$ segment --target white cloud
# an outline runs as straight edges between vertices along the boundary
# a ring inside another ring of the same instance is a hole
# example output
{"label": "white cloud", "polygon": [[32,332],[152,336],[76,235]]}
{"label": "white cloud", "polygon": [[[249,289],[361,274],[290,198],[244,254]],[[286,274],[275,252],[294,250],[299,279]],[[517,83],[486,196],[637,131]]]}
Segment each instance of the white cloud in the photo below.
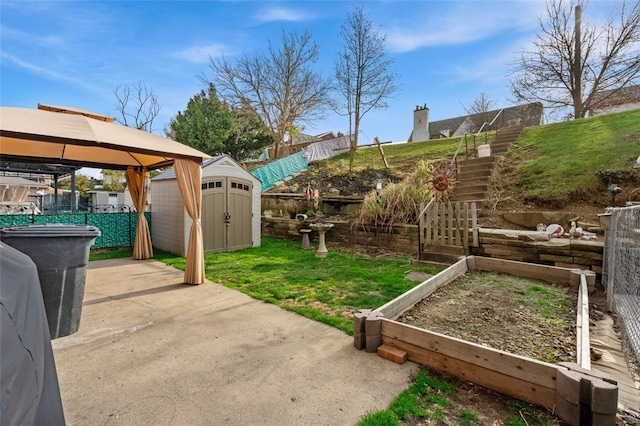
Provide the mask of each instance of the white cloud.
{"label": "white cloud", "polygon": [[312,17],[304,12],[290,9],[274,8],[262,12],[254,16],[257,20],[267,22],[280,21],[295,22],[308,20]]}
{"label": "white cloud", "polygon": [[18,30],[5,26],[0,26],[0,31],[5,43],[6,43],[10,40],[16,43],[20,43],[23,45],[34,45],[48,48],[61,47],[65,46],[64,40],[62,37],[55,35],[50,35],[44,36],[31,33],[24,31]]}
{"label": "white cloud", "polygon": [[405,22],[400,26],[393,26],[386,36],[390,51],[407,52],[423,47],[462,44],[473,42],[498,35],[506,30],[529,31],[537,27],[537,18],[544,7],[544,2],[455,2],[453,3],[443,3],[447,9],[433,7],[434,3],[425,3],[426,7],[414,15],[412,22]]}
{"label": "white cloud", "polygon": [[51,70],[31,63],[9,54],[2,52],[0,56],[3,61],[7,61],[12,63],[16,66],[48,79],[53,80],[61,81],[73,84],[95,92],[100,92],[102,89],[88,82],[70,75],[57,72]]}
{"label": "white cloud", "polygon": [[229,54],[228,47],[223,44],[215,43],[205,45],[199,45],[188,47],[184,49],[173,53],[171,56],[183,59],[189,62],[199,64],[208,62],[210,58],[221,56],[222,53]]}

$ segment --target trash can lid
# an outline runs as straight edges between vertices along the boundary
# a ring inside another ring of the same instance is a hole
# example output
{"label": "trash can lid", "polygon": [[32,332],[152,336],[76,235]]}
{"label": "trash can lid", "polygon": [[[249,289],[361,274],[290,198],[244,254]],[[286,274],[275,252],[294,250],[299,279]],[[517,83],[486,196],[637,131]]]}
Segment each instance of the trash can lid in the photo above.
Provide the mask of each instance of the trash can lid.
{"label": "trash can lid", "polygon": [[102,235],[99,229],[93,226],[73,224],[33,224],[31,225],[25,225],[2,228],[0,231],[0,236],[21,237],[52,237],[75,236],[80,237],[84,236],[91,237],[96,237]]}

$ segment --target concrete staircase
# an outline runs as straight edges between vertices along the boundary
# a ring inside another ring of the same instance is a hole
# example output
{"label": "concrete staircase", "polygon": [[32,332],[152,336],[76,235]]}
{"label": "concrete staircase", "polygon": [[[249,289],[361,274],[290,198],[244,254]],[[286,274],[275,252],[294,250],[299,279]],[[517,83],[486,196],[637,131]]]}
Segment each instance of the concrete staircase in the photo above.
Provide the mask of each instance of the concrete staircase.
{"label": "concrete staircase", "polygon": [[[481,217],[481,212],[486,202],[490,187],[490,181],[496,166],[498,156],[503,155],[514,141],[518,139],[524,127],[519,126],[500,129],[491,145],[491,156],[468,159],[460,161],[457,179],[459,182],[452,197],[453,202],[459,201],[471,203],[475,202],[477,215]],[[449,246],[429,243],[423,245],[418,261],[420,263],[435,266],[449,266],[467,254],[463,246]],[[467,223],[470,228],[473,224]]]}
{"label": "concrete staircase", "polygon": [[514,142],[519,138],[522,133],[524,126],[514,126],[503,128],[498,130],[496,136],[494,140],[491,144],[491,149],[492,155],[504,155],[513,142]]}
{"label": "concrete staircase", "polygon": [[457,180],[460,182],[454,190],[453,200],[458,201],[475,202],[478,209],[482,209],[484,205],[488,195],[491,177],[494,171],[497,160],[497,156],[503,155],[507,151],[511,144],[519,138],[523,129],[522,125],[514,127],[509,127],[498,130],[495,138],[491,145],[491,155],[486,157],[482,157],[463,160],[459,163],[459,171]]}

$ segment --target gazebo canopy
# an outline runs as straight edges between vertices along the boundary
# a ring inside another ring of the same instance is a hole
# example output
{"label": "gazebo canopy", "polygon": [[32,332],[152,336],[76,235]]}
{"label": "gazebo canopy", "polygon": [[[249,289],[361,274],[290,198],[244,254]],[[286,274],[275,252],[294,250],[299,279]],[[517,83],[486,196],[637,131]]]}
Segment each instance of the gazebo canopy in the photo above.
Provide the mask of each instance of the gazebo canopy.
{"label": "gazebo canopy", "polygon": [[0,153],[3,157],[3,161],[13,161],[58,163],[91,167],[123,170],[129,167],[145,167],[149,170],[169,165],[178,158],[202,162],[208,155],[182,144],[150,133],[113,123],[111,118],[79,109],[39,105],[39,109],[32,109],[9,107],[0,107]]}
{"label": "gazebo canopy", "polygon": [[10,107],[0,107],[0,155],[3,162],[56,163],[79,166],[126,170],[125,176],[139,215],[134,254],[135,259],[146,259],[152,257],[151,239],[143,208],[146,203],[147,192],[148,170],[174,164],[185,208],[193,219],[185,270],[185,283],[196,284],[204,283],[204,266],[202,234],[200,221],[201,201],[201,164],[209,155],[177,142],[143,131],[113,123],[113,118],[75,108],[39,105],[38,109],[30,109]]}

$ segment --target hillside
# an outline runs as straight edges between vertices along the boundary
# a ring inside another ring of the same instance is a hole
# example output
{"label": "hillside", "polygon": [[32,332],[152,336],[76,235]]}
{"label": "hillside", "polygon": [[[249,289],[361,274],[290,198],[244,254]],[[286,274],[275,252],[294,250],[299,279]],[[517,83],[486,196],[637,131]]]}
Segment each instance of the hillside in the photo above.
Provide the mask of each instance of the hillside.
{"label": "hillside", "polygon": [[[483,214],[488,220],[498,218],[502,211],[545,210],[563,210],[573,212],[587,220],[594,221],[612,200],[607,188],[613,182],[624,190],[616,198],[616,204],[621,207],[629,198],[632,190],[640,187],[640,169],[633,168],[640,153],[640,109],[573,121],[526,128],[521,137],[499,161],[492,182],[493,189]],[[414,168],[419,159],[430,163],[449,162],[461,139],[457,137],[445,139],[382,146],[390,168],[386,170],[379,151],[376,147],[359,148],[355,155],[353,173],[348,171],[348,153],[311,165],[306,172],[281,186],[274,188],[269,192],[304,192],[308,182],[323,194],[350,196],[362,196],[375,189],[377,182],[387,183],[400,181]],[[465,149],[464,144],[457,158],[464,162]],[[485,134],[478,137],[476,144],[485,144]],[[632,198],[640,202],[640,189]],[[494,134],[487,134],[487,142],[491,143]],[[495,221],[483,226],[500,226]],[[469,140],[468,149],[473,150],[473,141]]]}

